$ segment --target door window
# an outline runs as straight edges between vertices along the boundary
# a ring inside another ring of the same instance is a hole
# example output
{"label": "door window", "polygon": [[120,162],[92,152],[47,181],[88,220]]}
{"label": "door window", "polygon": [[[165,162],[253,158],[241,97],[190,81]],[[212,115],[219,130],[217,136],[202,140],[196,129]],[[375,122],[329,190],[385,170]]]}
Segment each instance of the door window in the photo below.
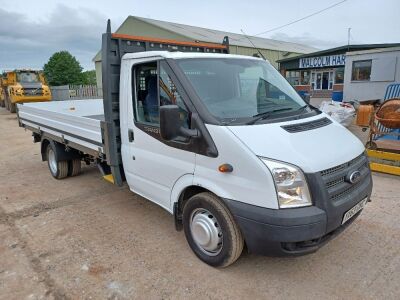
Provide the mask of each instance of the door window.
{"label": "door window", "polygon": [[330,71],[329,74],[329,84],[328,89],[331,90],[333,89],[334,79],[333,71]]}
{"label": "door window", "polygon": [[157,63],[158,62],[150,62],[134,66],[134,83],[135,91],[134,104],[135,118],[136,122],[148,124],[148,125],[159,126],[159,106],[174,104],[179,106],[182,125],[188,128],[189,124],[189,113],[180,95],[177,90],[176,86],[167,72],[163,62],[160,63],[159,73]]}
{"label": "door window", "polygon": [[315,77],[316,73],[314,72],[312,72],[311,75],[311,88],[312,90],[316,89]]}
{"label": "door window", "polygon": [[325,90],[329,88],[329,72],[323,72],[322,75],[322,89]]}
{"label": "door window", "polygon": [[142,123],[153,124],[155,125],[159,123],[159,108],[158,99],[157,76],[157,62],[151,62],[138,65],[134,68],[134,91],[136,96],[132,98],[136,99],[134,103],[135,121]]}
{"label": "door window", "polygon": [[318,72],[317,74],[316,72],[316,84],[315,87],[316,85],[315,89],[317,90],[320,90],[322,87],[322,73]]}

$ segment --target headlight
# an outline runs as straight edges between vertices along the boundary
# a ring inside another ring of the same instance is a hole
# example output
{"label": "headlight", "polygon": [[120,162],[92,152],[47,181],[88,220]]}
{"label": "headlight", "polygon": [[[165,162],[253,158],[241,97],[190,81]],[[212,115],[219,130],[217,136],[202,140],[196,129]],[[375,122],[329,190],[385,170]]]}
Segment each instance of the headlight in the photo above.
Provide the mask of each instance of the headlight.
{"label": "headlight", "polygon": [[271,172],[275,183],[278,198],[279,208],[289,208],[309,206],[312,205],[311,199],[307,183],[304,175],[302,171],[298,168],[292,165],[280,162],[267,159],[261,157],[261,159]]}
{"label": "headlight", "polygon": [[11,92],[17,95],[22,95],[23,91],[21,88],[11,88]]}

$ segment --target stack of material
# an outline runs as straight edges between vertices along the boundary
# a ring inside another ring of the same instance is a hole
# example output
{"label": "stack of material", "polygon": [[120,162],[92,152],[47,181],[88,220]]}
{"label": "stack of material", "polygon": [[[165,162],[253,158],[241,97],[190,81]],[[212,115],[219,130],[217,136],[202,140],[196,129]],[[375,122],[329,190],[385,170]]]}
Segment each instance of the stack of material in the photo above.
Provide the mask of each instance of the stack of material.
{"label": "stack of material", "polygon": [[355,110],[352,104],[330,101],[323,101],[320,106],[320,110],[324,112],[330,116],[336,121],[343,125],[343,126],[348,127],[350,126],[354,118],[355,114]]}

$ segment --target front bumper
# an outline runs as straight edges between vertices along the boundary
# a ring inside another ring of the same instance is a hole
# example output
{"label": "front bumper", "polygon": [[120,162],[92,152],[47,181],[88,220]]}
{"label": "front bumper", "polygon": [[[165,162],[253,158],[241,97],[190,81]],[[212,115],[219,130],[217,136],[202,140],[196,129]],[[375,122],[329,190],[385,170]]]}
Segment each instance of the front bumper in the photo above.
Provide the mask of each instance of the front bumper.
{"label": "front bumper", "polygon": [[52,98],[51,95],[25,96],[12,95],[10,98],[11,98],[11,102],[16,104],[19,103],[41,102],[51,101]]}
{"label": "front bumper", "polygon": [[[337,195],[341,195],[340,199],[329,192],[333,188],[326,189],[326,183],[320,174],[307,174],[312,196],[314,200],[314,205],[309,207],[286,209],[270,209],[259,207],[228,199],[224,199],[240,228],[244,236],[249,253],[273,256],[302,255],[314,252],[323,245],[341,232],[359,216],[360,212],[342,225],[343,216],[350,209],[365,198],[370,199],[372,188],[372,179],[368,168],[364,174],[361,182],[355,184],[353,189],[344,186],[341,190],[336,191]],[[365,168],[365,164],[361,162],[356,168]],[[343,194],[343,190],[349,191]]]}

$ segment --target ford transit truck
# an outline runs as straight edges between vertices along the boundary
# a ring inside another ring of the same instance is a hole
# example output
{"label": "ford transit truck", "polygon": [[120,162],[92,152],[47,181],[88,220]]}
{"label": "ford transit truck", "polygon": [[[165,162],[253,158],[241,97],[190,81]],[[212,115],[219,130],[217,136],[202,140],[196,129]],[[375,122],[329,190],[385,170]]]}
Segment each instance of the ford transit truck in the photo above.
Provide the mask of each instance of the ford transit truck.
{"label": "ford transit truck", "polygon": [[18,119],[21,126],[33,132],[34,141],[41,144],[42,161],[47,161],[51,175],[57,179],[79,175],[82,162],[96,164],[106,180],[120,186],[126,183],[131,191],[155,203],[172,214],[176,230],[183,230],[189,246],[200,260],[212,266],[225,268],[240,258],[244,245],[249,253],[277,256],[303,255],[314,252],[349,226],[359,215],[371,197],[372,179],[364,147],[354,135],[327,115],[305,102],[269,62],[259,58],[229,54],[229,39],[225,38],[222,44],[175,41],[117,34],[112,34],[109,23],[102,39],[102,99],[19,104]]}

